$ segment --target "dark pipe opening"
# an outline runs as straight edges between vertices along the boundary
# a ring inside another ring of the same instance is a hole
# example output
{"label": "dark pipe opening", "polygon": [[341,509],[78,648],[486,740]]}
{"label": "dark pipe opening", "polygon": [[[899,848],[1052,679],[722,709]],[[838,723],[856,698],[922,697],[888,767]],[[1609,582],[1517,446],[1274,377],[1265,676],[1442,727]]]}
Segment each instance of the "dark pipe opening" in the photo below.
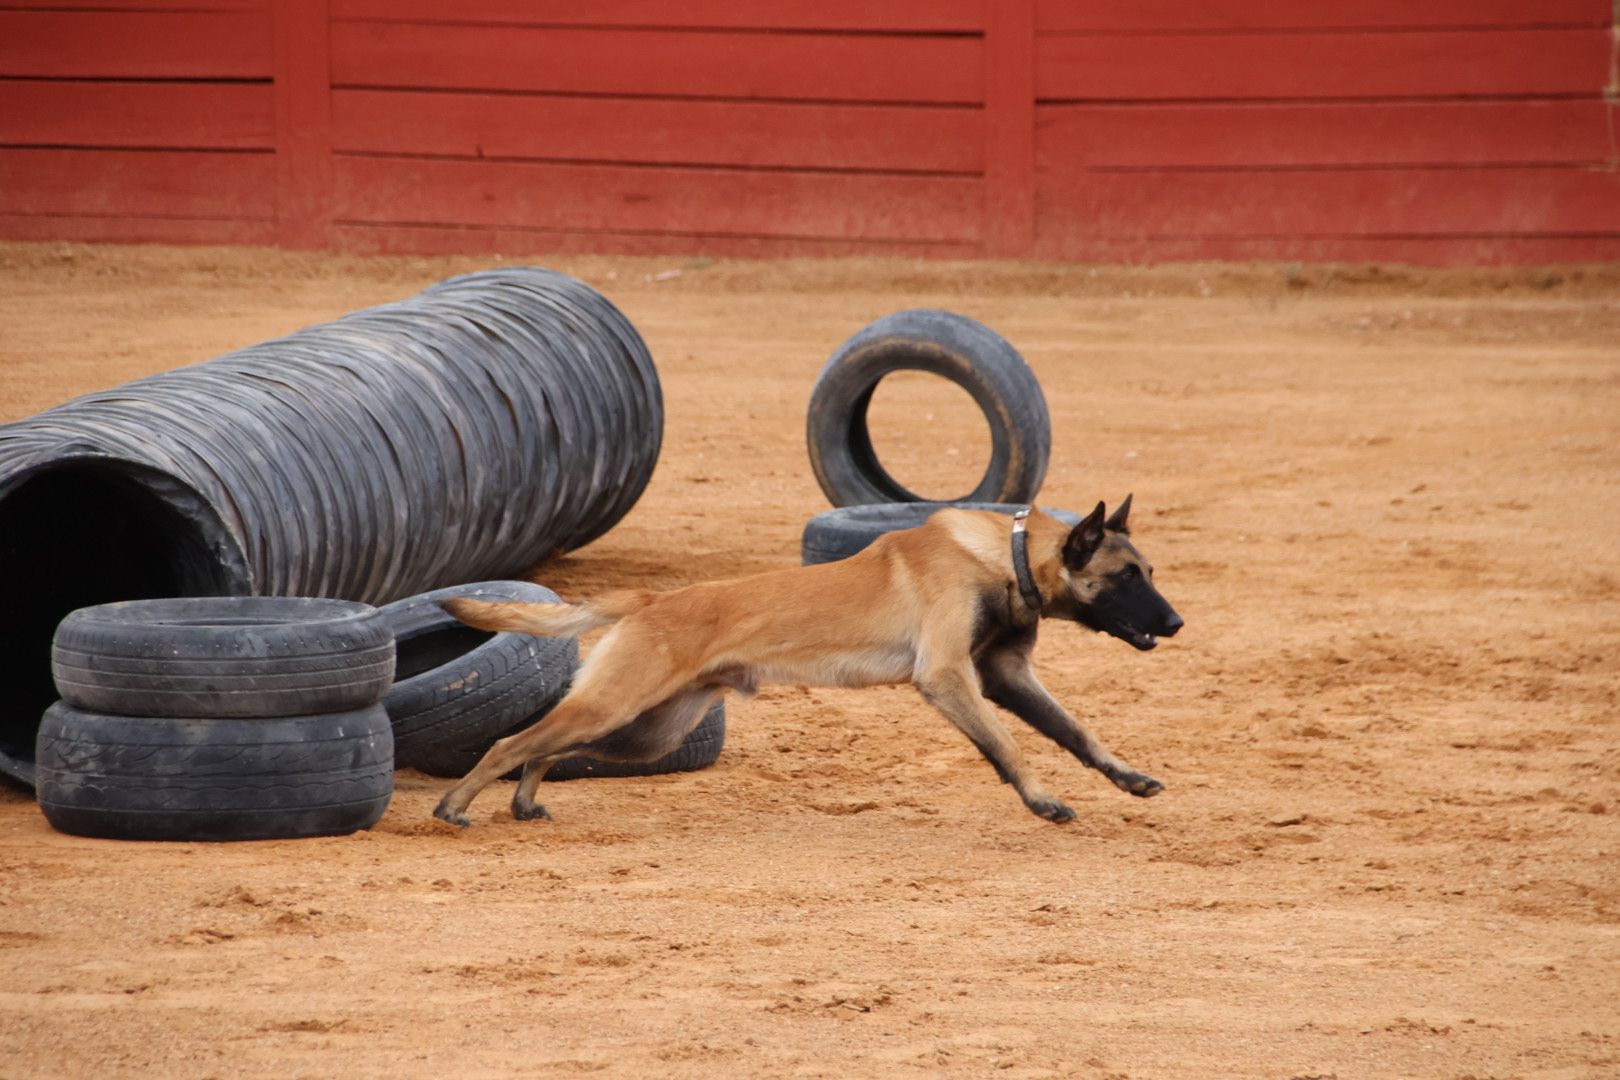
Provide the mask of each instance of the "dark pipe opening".
{"label": "dark pipe opening", "polygon": [[470,652],[495,637],[495,633],[479,630],[462,624],[429,631],[396,640],[396,658],[395,681],[402,681],[448,663]]}
{"label": "dark pipe opening", "polygon": [[192,488],[150,467],[108,458],[86,457],[50,461],[0,483],[0,774],[31,783],[35,738],[43,711],[57,698],[51,674],[51,643],[57,623],[73,609],[113,601],[175,596],[247,594],[252,582],[239,545],[214,508]]}

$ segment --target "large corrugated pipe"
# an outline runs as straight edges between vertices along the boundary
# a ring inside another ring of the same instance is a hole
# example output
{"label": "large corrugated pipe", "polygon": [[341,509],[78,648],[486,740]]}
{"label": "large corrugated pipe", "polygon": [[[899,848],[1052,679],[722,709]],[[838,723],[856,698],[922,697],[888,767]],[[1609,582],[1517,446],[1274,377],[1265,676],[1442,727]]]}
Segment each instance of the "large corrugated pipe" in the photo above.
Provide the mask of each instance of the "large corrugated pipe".
{"label": "large corrugated pipe", "polygon": [[100,602],[174,595],[307,595],[381,603],[453,583],[516,576],[551,553],[584,545],[621,520],[644,490],[658,457],[663,427],[661,387],[644,342],[622,313],[596,291],[570,276],[535,268],[512,268],[453,277],[405,301],[368,309],[215,359],[91,394],[0,429],[0,773],[29,782],[34,736],[44,709],[54,699],[48,654],[54,626],[69,610]]}

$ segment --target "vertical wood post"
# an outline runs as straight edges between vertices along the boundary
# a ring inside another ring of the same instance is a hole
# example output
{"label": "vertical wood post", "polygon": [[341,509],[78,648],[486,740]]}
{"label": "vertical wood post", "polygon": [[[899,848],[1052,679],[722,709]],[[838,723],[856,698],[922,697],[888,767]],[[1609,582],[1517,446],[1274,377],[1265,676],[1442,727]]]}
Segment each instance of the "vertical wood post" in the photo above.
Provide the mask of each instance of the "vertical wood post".
{"label": "vertical wood post", "polygon": [[985,146],[986,150],[984,239],[986,255],[1004,258],[1027,257],[1033,249],[1035,218],[1034,191],[1035,87],[1035,0],[983,0],[985,35]]}
{"label": "vertical wood post", "polygon": [[332,129],[330,67],[330,25],[328,0],[272,0],[270,6],[272,23],[278,243],[284,248],[323,249],[330,245]]}
{"label": "vertical wood post", "polygon": [[1606,109],[1610,147],[1609,163],[1620,167],[1620,0],[1614,0],[1610,29],[1611,42],[1610,75],[1605,91]]}

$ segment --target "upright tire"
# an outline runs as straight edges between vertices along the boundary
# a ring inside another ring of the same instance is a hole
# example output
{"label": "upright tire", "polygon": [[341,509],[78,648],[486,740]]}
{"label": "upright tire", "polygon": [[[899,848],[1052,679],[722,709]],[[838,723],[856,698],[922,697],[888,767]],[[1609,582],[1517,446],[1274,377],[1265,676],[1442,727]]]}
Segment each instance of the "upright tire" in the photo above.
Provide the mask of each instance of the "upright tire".
{"label": "upright tire", "polygon": [[1033,499],[1044,481],[1051,445],[1050,419],[1040,385],[1022,356],[1003,337],[973,319],[947,311],[920,309],[899,312],[875,321],[845,342],[829,359],[817,379],[808,408],[807,440],[811,464],[820,487],[835,507],[876,503],[925,501],[895,480],[876,458],[866,417],[874,390],[882,377],[903,369],[930,372],[955,382],[972,396],[988,420],[992,444],[990,460],[979,485],[956,501],[1026,503]]}
{"label": "upright tire", "polygon": [[52,670],[59,694],[70,705],[86,711],[131,716],[182,718],[244,718],[312,715],[362,709],[379,702],[394,677],[394,638],[387,624],[371,605],[341,600],[279,597],[199,597],[130,601],[77,609],[64,618],[53,639]]}
{"label": "upright tire", "polygon": [[[954,503],[928,502],[908,502],[845,507],[824,512],[810,519],[802,533],[801,563],[806,566],[842,560],[863,550],[881,535],[920,526],[936,512],[948,507],[999,512],[1010,516],[1028,504],[968,502]],[[1080,523],[1080,515],[1067,510],[1043,507],[1043,511],[1071,526]]]}
{"label": "upright tire", "polygon": [[116,839],[210,841],[294,838],[348,833],[375,824],[386,810],[393,788],[393,743],[388,718],[380,705],[343,713],[275,719],[122,717],[83,711],[59,701],[45,712],[36,740],[37,798],[46,818],[58,830],[76,835]]}

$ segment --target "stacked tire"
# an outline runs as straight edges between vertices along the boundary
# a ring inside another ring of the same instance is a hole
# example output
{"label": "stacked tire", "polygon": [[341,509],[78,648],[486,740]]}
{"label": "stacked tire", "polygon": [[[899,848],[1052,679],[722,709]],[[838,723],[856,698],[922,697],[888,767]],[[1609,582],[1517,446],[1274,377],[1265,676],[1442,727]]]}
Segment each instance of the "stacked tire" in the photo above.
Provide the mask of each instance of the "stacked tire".
{"label": "stacked tire", "polygon": [[393,791],[394,739],[382,700],[394,681],[394,637],[375,607],[350,601],[273,597],[210,597],[132,601],[79,609],[61,621],[52,644],[52,670],[61,699],[46,711],[36,741],[37,799],[49,822],[60,831],[86,836],[125,839],[220,841],[338,835],[369,827],[381,819]]}

